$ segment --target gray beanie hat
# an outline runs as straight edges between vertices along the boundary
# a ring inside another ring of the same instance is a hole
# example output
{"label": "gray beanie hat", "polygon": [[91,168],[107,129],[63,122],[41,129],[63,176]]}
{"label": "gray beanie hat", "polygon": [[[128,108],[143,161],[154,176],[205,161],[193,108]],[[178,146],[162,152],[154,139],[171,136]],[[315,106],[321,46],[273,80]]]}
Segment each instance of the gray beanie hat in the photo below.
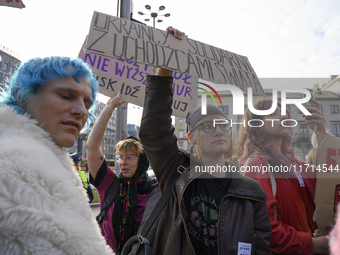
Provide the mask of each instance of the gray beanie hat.
{"label": "gray beanie hat", "polygon": [[226,119],[227,117],[221,109],[213,105],[207,104],[207,113],[206,115],[202,115],[201,112],[201,106],[199,106],[188,112],[187,116],[186,117],[186,127],[187,133],[191,131],[195,126],[198,121],[205,117],[209,115],[215,114],[219,114],[224,116]]}

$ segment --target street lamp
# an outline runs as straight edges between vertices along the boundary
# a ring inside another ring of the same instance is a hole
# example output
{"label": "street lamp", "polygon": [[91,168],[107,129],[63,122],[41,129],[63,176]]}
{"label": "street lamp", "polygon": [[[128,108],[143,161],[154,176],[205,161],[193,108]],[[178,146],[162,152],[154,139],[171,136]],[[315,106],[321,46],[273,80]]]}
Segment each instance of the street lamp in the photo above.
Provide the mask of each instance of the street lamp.
{"label": "street lamp", "polygon": [[[150,14],[144,14],[143,12],[139,11],[138,14],[141,15],[150,15],[153,19],[153,27],[155,27],[155,20],[157,18],[157,21],[159,23],[160,23],[164,20],[158,19],[157,17],[159,16],[163,16],[168,17],[170,16],[170,13],[166,13],[165,15],[160,15],[157,13],[160,11],[164,10],[165,8],[165,6],[159,6],[159,8],[158,12],[155,12],[151,12],[151,6],[149,5],[145,5],[145,8],[150,11]],[[150,21],[150,19],[146,19],[143,21]]]}

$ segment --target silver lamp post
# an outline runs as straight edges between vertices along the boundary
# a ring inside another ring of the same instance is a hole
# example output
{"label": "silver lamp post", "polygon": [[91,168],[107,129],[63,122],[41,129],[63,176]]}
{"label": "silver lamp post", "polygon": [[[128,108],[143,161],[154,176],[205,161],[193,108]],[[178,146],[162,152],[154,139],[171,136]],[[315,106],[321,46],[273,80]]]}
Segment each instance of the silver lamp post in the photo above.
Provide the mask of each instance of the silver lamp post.
{"label": "silver lamp post", "polygon": [[[143,12],[139,11],[138,14],[141,15],[150,15],[151,18],[153,18],[153,27],[155,27],[155,21],[157,17],[157,21],[158,23],[162,23],[160,22],[164,21],[158,18],[160,16],[169,17],[170,15],[170,13],[167,13],[163,15],[157,14],[161,11],[165,9],[165,6],[159,6],[159,8],[158,12],[152,12],[151,10],[151,6],[149,5],[145,5],[145,8],[150,11],[150,14],[144,14]],[[145,21],[150,21],[150,19],[148,18],[146,19],[143,20]]]}

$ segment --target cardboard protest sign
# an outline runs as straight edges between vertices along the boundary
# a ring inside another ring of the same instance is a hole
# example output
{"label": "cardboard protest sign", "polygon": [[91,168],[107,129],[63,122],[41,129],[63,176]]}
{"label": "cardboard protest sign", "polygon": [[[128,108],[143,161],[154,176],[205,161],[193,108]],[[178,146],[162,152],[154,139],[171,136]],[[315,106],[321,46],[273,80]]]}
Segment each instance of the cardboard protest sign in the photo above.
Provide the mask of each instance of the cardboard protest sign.
{"label": "cardboard protest sign", "polygon": [[329,234],[330,231],[335,221],[336,212],[337,206],[340,202],[340,139],[322,132],[318,132],[317,136],[320,143],[318,147],[317,162],[317,177],[315,201],[317,208],[317,216],[316,220],[320,231],[323,235]]}
{"label": "cardboard protest sign", "polygon": [[117,58],[153,66],[157,66],[213,82],[217,84],[228,84],[235,85],[246,92],[248,87],[252,87],[254,93],[264,95],[260,82],[247,57],[243,56],[202,43],[189,38],[179,40],[167,32],[124,19],[97,12],[94,12],[86,46],[85,51],[101,55],[112,58]]}
{"label": "cardboard protest sign", "polygon": [[[114,97],[119,90],[121,93],[121,97],[123,101],[132,103],[140,106],[144,106],[144,103],[146,76],[155,73],[155,68],[146,64],[140,64],[133,62],[120,59],[110,58],[91,53],[85,53],[83,49],[79,52],[79,57],[85,62],[94,70],[94,74],[98,81],[99,85],[99,92],[107,96]],[[187,75],[179,73],[174,73],[173,92],[174,96],[172,108],[173,110],[173,115],[181,117],[186,117],[187,112],[197,106],[197,78],[191,77]]]}
{"label": "cardboard protest sign", "polygon": [[6,6],[18,8],[25,8],[25,7],[24,3],[20,0],[0,0],[0,6]]}

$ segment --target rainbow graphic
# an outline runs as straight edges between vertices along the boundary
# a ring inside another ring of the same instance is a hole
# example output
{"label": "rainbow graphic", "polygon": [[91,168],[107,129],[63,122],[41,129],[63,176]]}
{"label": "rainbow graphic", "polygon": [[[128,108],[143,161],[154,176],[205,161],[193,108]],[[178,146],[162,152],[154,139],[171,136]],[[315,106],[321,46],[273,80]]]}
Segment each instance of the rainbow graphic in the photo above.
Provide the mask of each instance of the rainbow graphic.
{"label": "rainbow graphic", "polygon": [[[219,100],[222,107],[222,102],[220,97],[215,89],[209,85],[201,82],[197,82],[200,84],[205,86],[215,93],[215,94]],[[211,92],[203,88],[197,87],[197,88],[202,90],[206,92],[206,93],[210,95],[210,96],[213,100],[216,106],[217,106],[216,100],[215,99]]]}

